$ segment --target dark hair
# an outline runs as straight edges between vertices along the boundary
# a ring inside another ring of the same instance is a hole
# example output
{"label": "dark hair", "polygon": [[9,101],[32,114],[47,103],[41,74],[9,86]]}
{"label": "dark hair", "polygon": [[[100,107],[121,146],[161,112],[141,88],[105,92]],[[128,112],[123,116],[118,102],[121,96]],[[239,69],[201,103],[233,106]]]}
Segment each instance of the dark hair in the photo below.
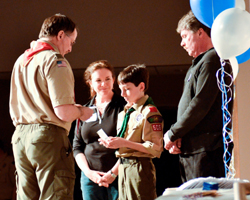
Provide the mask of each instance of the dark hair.
{"label": "dark hair", "polygon": [[59,32],[60,31],[62,30],[66,32],[72,33],[76,28],[76,24],[69,18],[64,15],[60,14],[56,14],[52,16],[45,19],[42,26],[39,34],[39,38],[51,36],[57,36]]}
{"label": "dark hair", "polygon": [[84,73],[84,79],[86,83],[89,87],[90,89],[90,93],[91,97],[93,97],[97,94],[96,93],[92,88],[89,83],[91,80],[91,76],[96,70],[106,68],[104,69],[108,69],[112,74],[113,79],[115,79],[115,75],[113,67],[105,60],[98,60],[100,61],[96,61],[90,64],[87,68]]}
{"label": "dark hair", "polygon": [[194,15],[191,9],[190,11],[179,20],[178,25],[176,30],[178,33],[182,33],[180,32],[185,29],[193,31],[194,33],[198,31],[201,28],[206,32],[209,37],[211,37],[211,29],[203,24],[199,21],[198,20]]}
{"label": "dark hair", "polygon": [[130,82],[134,84],[137,87],[142,81],[145,85],[145,89],[144,92],[148,89],[149,79],[149,73],[144,64],[134,64],[127,67],[122,71],[119,73],[118,78],[118,84],[122,83],[126,83]]}

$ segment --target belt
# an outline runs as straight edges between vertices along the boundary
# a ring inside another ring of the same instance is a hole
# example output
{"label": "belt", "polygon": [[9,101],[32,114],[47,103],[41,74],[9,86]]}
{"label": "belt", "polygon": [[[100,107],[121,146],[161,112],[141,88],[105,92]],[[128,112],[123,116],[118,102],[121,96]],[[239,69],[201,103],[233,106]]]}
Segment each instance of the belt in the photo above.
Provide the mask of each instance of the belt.
{"label": "belt", "polygon": [[148,157],[120,157],[119,160],[120,158],[120,163],[123,164],[128,164],[136,162],[147,161],[145,160],[149,161],[152,159]]}

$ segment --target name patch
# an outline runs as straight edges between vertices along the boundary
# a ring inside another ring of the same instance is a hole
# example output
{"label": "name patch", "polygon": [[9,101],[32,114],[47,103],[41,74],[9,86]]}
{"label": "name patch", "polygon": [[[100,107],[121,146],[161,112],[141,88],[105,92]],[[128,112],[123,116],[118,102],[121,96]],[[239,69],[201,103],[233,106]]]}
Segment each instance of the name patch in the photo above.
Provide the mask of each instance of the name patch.
{"label": "name patch", "polygon": [[152,127],[153,131],[162,131],[162,125],[160,124],[152,124]]}

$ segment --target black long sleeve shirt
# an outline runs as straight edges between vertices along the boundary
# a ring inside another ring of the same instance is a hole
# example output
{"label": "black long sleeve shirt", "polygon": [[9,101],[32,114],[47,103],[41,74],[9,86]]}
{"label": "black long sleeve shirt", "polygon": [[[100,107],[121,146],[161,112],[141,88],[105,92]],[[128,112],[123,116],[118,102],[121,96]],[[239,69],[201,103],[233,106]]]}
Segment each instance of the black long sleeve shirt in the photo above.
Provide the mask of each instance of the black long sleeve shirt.
{"label": "black long sleeve shirt", "polygon": [[[178,106],[177,121],[176,123],[172,125],[168,134],[171,141],[182,138],[182,145],[181,150],[183,154],[190,154],[214,150],[219,147],[223,146],[223,142],[222,131],[223,127],[222,100],[222,94],[217,84],[216,72],[221,68],[220,59],[213,48],[195,58],[185,77],[183,93]],[[232,74],[231,65],[227,64],[223,67],[227,73]],[[233,97],[228,105],[229,114],[232,114],[233,102]],[[225,76],[224,80],[228,85],[231,81],[231,77]],[[232,91],[232,95],[228,93],[228,98],[232,97],[233,91],[233,83],[230,87]],[[231,123],[229,123],[228,128],[231,128]]]}
{"label": "black long sleeve shirt", "polygon": [[[116,136],[117,134],[116,128],[117,122],[118,113],[122,111],[126,103],[124,99],[120,96],[114,93],[113,97],[111,101],[107,106],[101,117],[99,111],[95,110],[95,111],[91,118],[84,122],[79,120],[78,119],[76,123],[75,134],[73,142],[73,152],[75,157],[78,153],[82,153],[85,155],[90,168],[90,169],[99,171],[106,172],[111,169],[114,165],[116,163],[117,159],[115,155],[115,149],[109,149],[99,144],[98,140],[99,138],[97,132],[100,128],[104,130],[108,136]],[[86,104],[87,107],[93,106],[95,101],[95,96],[91,101]]]}

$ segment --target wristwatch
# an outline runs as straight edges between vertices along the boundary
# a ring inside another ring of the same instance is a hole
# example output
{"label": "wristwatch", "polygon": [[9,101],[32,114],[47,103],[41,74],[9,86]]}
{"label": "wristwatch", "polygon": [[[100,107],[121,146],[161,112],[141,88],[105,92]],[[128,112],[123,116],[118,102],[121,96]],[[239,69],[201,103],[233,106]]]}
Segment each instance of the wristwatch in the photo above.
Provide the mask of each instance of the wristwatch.
{"label": "wristwatch", "polygon": [[118,176],[112,172],[112,170],[107,171],[110,173],[113,178],[116,178]]}

